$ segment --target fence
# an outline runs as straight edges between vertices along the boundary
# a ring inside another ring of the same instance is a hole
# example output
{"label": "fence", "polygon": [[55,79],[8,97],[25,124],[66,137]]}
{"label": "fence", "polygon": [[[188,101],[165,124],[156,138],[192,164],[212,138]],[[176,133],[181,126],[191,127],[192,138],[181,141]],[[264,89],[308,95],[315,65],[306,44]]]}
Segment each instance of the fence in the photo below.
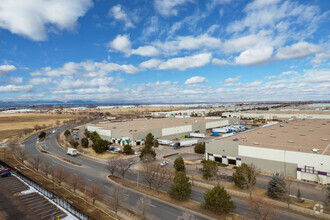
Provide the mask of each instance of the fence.
{"label": "fence", "polygon": [[27,177],[19,171],[14,168],[13,168],[4,162],[0,160],[0,165],[10,168],[12,173],[19,177],[20,179],[30,186],[34,188],[40,193],[45,196],[58,205],[76,217],[82,220],[87,220],[89,219],[86,215],[82,214],[81,210],[80,210],[74,206],[70,203],[71,201],[66,200],[57,196],[54,193],[47,190],[41,186],[37,183]]}

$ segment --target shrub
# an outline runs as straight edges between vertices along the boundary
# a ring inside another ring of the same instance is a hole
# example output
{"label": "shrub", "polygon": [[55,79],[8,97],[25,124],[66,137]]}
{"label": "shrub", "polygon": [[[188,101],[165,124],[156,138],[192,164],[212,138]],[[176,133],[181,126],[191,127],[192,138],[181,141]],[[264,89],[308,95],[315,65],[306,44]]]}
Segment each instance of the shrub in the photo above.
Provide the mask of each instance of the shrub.
{"label": "shrub", "polygon": [[203,143],[197,143],[195,147],[194,148],[195,153],[202,154],[206,153],[205,152],[205,142]]}
{"label": "shrub", "polygon": [[41,139],[46,137],[46,133],[43,131],[41,132],[40,133],[38,137],[40,139]]}
{"label": "shrub", "polygon": [[135,150],[134,152],[134,148],[133,150],[131,145],[125,145],[123,149],[123,152],[128,155],[133,154],[134,154]]}
{"label": "shrub", "polygon": [[77,141],[73,140],[71,140],[70,143],[71,146],[75,148],[76,148],[80,145],[79,144]]}
{"label": "shrub", "polygon": [[174,167],[177,172],[185,172],[185,166],[183,158],[181,156],[175,159],[173,167]]}
{"label": "shrub", "polygon": [[90,133],[87,128],[86,130],[85,128],[84,135],[86,138],[89,138]]}

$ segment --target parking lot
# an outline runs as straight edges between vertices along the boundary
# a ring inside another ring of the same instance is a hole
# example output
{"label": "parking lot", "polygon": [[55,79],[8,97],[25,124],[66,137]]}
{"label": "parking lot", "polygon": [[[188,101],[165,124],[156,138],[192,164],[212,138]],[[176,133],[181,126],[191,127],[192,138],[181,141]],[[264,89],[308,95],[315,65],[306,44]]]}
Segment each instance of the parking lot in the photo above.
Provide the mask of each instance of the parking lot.
{"label": "parking lot", "polygon": [[[4,196],[0,196],[2,198],[0,201],[0,211],[3,211],[8,218],[9,219],[58,219],[62,219],[68,215],[60,209],[43,196],[31,189],[19,179],[12,175],[12,176],[0,178],[0,182],[1,194],[3,195],[7,194],[10,201],[7,200],[3,201]],[[19,211],[13,213],[10,207],[8,207],[8,204],[16,204],[12,206],[14,211],[18,204]]]}

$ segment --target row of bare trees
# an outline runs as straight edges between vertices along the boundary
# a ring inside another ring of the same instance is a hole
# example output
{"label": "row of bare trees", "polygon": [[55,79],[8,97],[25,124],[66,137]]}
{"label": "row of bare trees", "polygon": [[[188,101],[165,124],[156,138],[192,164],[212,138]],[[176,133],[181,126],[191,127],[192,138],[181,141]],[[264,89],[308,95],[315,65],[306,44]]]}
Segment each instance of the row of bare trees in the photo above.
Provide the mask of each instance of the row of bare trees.
{"label": "row of bare trees", "polygon": [[118,173],[124,178],[125,175],[130,168],[133,162],[127,159],[109,159],[106,167],[111,174],[112,175],[113,175],[117,172]]}

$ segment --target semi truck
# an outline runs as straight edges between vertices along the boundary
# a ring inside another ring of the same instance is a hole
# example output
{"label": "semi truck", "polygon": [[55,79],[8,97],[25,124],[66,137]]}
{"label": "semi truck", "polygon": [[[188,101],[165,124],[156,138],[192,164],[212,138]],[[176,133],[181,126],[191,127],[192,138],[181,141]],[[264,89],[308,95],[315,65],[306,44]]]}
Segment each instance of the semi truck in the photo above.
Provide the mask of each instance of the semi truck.
{"label": "semi truck", "polygon": [[161,145],[170,145],[174,143],[170,140],[164,139],[157,139],[158,143]]}
{"label": "semi truck", "polygon": [[201,133],[190,133],[190,135],[188,136],[193,137],[200,138],[204,138],[207,136],[205,134]]}
{"label": "semi truck", "polygon": [[186,146],[191,146],[198,143],[198,140],[188,140],[186,141],[182,141],[174,143],[173,143],[170,145],[174,147],[173,148],[177,149],[178,148]]}

